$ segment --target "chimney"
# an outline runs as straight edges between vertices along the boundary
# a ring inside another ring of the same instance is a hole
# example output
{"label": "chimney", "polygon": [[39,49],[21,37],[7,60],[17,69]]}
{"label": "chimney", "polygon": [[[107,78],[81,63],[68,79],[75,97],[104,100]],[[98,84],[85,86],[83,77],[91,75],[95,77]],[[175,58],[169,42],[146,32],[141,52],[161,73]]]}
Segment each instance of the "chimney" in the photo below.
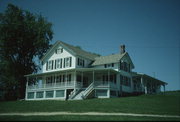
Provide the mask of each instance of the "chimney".
{"label": "chimney", "polygon": [[121,54],[125,53],[125,45],[121,45],[120,48],[120,52]]}

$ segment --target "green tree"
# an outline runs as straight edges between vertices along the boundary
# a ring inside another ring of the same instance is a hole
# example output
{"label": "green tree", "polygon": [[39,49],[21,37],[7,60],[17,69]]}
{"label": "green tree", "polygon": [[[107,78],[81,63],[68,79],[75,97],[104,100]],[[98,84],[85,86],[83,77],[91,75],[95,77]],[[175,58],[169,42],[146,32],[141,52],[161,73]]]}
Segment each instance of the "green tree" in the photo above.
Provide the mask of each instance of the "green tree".
{"label": "green tree", "polygon": [[26,79],[23,75],[28,74],[35,72],[37,72],[40,67],[37,66],[34,60],[36,56],[36,58],[41,58],[50,46],[50,44],[49,44],[52,39],[53,35],[52,28],[52,24],[46,20],[43,16],[36,14],[34,14],[28,11],[22,9],[14,5],[10,4],[8,4],[7,8],[4,13],[0,13],[0,74],[1,84],[3,84],[3,90],[5,90],[5,98],[9,100],[11,99],[15,99],[19,98],[20,99],[24,98],[25,94],[25,91]]}

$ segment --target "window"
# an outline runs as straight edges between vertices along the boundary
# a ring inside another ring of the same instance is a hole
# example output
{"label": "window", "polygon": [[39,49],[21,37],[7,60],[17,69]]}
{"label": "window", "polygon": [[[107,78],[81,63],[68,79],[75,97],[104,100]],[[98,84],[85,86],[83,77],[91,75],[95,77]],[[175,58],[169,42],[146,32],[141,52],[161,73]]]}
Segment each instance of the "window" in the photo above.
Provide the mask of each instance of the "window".
{"label": "window", "polygon": [[64,97],[64,90],[57,90],[56,93],[56,97]]}
{"label": "window", "polygon": [[126,62],[124,62],[120,61],[120,70],[123,70],[127,72],[130,72],[130,64],[129,64]]}
{"label": "window", "polygon": [[67,57],[69,58],[64,58],[64,68],[67,67],[71,67],[71,61],[72,63],[71,59],[72,61],[72,57]]}
{"label": "window", "polygon": [[54,92],[55,91],[46,91],[46,98],[53,98]]}
{"label": "window", "polygon": [[27,98],[29,99],[33,99],[34,97],[34,92],[28,92]]}
{"label": "window", "polygon": [[61,59],[56,59],[55,62],[55,69],[59,69],[62,68],[62,59],[60,58]]}
{"label": "window", "polygon": [[46,70],[52,70],[53,68],[53,60],[49,60],[48,62],[47,60],[46,66]]}
{"label": "window", "polygon": [[112,64],[104,64],[104,66],[105,68],[114,67],[114,63],[110,63]]}
{"label": "window", "polygon": [[36,94],[36,98],[43,98],[43,96],[44,92],[37,92]]}
{"label": "window", "polygon": [[78,63],[77,61],[78,65],[79,66],[80,66],[84,67],[85,63],[85,61],[83,59],[79,58],[78,59]]}
{"label": "window", "polygon": [[57,54],[59,54],[63,53],[63,48],[59,48],[55,50],[56,55]]}

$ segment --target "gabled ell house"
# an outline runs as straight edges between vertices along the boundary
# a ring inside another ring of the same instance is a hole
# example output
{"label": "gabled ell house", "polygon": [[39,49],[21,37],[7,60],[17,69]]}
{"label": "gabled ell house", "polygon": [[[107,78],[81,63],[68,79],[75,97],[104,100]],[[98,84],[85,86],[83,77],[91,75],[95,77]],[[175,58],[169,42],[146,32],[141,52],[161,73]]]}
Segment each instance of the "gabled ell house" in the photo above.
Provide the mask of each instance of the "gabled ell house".
{"label": "gabled ell house", "polygon": [[47,52],[41,59],[42,69],[40,73],[35,74],[31,74],[25,75],[27,79],[25,100],[46,100],[50,99],[65,100],[79,100],[91,98],[102,98],[121,97],[126,95],[135,94],[152,94],[161,92],[161,86],[164,86],[164,92],[166,83],[148,75],[135,72],[132,71],[135,67],[129,55],[125,50],[125,45],[120,45],[120,53],[106,56],[100,56],[96,54],[85,51],[79,48],[66,43],[61,41],[57,41]]}

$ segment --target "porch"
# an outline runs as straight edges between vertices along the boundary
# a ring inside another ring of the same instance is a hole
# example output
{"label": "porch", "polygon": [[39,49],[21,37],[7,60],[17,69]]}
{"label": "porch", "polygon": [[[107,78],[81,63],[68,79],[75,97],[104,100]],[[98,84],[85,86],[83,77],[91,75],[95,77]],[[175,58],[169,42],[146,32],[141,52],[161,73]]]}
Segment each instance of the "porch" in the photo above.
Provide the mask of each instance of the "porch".
{"label": "porch", "polygon": [[[33,92],[44,91],[44,94],[42,98],[47,98],[45,97],[46,91],[51,90],[64,90],[64,94],[63,98],[67,99],[67,98],[71,97],[71,98],[75,96],[80,90],[84,89],[87,93],[91,92],[92,89],[100,89],[113,90],[117,90],[117,82],[116,84],[117,71],[110,69],[103,69],[85,68],[80,68],[76,69],[73,69],[60,71],[45,73],[31,75],[27,75],[26,94],[26,99],[28,99],[28,93]],[[88,91],[90,85],[93,87],[89,90]],[[52,98],[54,98],[55,95],[54,94]],[[33,98],[35,99],[36,97],[34,96]]]}

